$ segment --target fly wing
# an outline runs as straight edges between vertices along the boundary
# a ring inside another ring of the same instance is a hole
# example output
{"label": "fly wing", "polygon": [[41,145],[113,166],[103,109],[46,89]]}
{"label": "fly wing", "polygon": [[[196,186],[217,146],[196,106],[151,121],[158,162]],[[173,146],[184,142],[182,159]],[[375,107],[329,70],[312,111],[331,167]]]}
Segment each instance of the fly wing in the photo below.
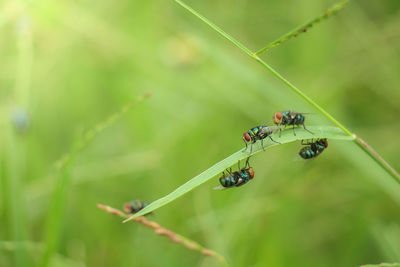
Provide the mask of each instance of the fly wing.
{"label": "fly wing", "polygon": [[309,164],[315,160],[315,156],[314,158],[306,159],[303,158],[298,154],[292,158],[292,162],[302,162],[303,166],[308,166],[308,164]]}
{"label": "fly wing", "polygon": [[217,186],[216,186],[212,189],[215,190],[224,190],[228,188],[221,186],[223,185],[219,185]]}
{"label": "fly wing", "polygon": [[318,139],[302,139],[301,141],[301,145],[311,145],[315,143]]}
{"label": "fly wing", "polygon": [[305,160],[297,153],[294,157],[293,155],[292,162],[301,162]]}
{"label": "fly wing", "polygon": [[282,126],[266,126],[262,128],[261,128],[260,132],[262,133],[260,134],[269,134],[267,135],[271,134],[276,131],[282,128]]}
{"label": "fly wing", "polygon": [[272,121],[273,120],[270,120],[265,122],[261,125],[263,127]]}

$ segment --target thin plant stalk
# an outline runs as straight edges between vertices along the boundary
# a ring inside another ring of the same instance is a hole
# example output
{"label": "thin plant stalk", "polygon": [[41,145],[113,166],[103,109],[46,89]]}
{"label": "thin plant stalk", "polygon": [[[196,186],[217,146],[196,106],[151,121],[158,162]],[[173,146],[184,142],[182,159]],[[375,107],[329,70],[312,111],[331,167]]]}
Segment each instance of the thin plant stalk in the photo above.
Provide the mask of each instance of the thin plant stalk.
{"label": "thin plant stalk", "polygon": [[123,116],[123,115],[129,111],[135,106],[143,101],[147,98],[151,97],[153,95],[150,93],[145,93],[144,95],[140,96],[137,100],[133,101],[128,104],[124,106],[117,112],[110,116],[105,120],[99,123],[85,134],[81,140],[76,144],[70,152],[64,155],[61,159],[57,161],[56,166],[59,169],[61,169],[68,165],[75,157],[77,154],[87,147],[94,138],[103,131],[110,126],[117,120]]}
{"label": "thin plant stalk", "polygon": [[[168,237],[171,241],[175,243],[179,243],[183,245],[187,248],[191,250],[195,250],[201,253],[206,256],[210,256],[216,258],[219,262],[225,266],[227,266],[227,263],[224,257],[216,252],[208,249],[204,247],[198,243],[190,239],[176,233],[163,227],[157,223],[153,221],[148,220],[143,216],[135,218],[131,221],[139,223],[145,226],[154,230],[157,235],[162,235]],[[97,207],[109,213],[126,219],[129,215],[117,209],[101,204],[97,204]]]}
{"label": "thin plant stalk", "polygon": [[[231,42],[249,56],[258,62],[266,69],[285,84],[293,91],[315,108],[327,118],[340,128],[345,133],[349,136],[357,137],[354,134],[338,121],[324,109],[294,85],[286,79],[275,70],[258,56],[257,53],[253,52],[233,37],[211,22],[206,18],[190,7],[179,0],[173,0],[192,14],[198,18],[220,34],[225,38]],[[369,145],[364,141],[358,137],[352,140],[363,150],[382,168],[397,182],[400,183],[400,174],[388,163]]]}

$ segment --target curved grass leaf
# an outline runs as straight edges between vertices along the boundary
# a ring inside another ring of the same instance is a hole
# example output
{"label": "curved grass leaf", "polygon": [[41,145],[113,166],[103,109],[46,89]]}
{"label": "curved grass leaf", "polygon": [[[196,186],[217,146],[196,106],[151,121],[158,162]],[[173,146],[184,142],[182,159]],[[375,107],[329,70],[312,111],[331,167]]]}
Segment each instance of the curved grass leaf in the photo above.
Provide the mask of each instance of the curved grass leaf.
{"label": "curved grass leaf", "polygon": [[[250,156],[250,146],[246,151],[240,150],[229,156],[193,178],[179,187],[169,194],[155,201],[139,212],[125,220],[122,222],[127,222],[133,219],[153,211],[165,205],[178,198],[204,183],[221,173],[226,169],[237,163],[237,162]],[[313,134],[310,133],[301,128],[295,128],[296,135],[293,134],[293,130],[289,128],[283,131],[281,137],[279,137],[279,131],[274,133],[272,137],[274,140],[283,144],[304,139],[323,138],[352,141],[356,137],[346,135],[343,131],[336,127],[322,126],[310,126],[306,128],[313,132]],[[251,156],[263,150],[260,140],[253,145]],[[268,137],[264,141],[264,146],[266,150],[271,147],[281,145],[271,141]],[[241,141],[239,136],[238,141],[239,143]]]}

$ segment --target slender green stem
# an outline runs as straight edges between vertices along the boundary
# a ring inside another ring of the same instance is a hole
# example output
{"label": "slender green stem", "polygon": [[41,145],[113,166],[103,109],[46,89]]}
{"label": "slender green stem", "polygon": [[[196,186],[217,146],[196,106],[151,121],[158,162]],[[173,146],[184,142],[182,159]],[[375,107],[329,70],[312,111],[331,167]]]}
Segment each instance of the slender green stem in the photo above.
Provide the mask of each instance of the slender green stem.
{"label": "slender green stem", "polygon": [[[179,0],[173,0],[176,2],[201,20],[219,33],[238,47],[248,55],[254,59],[258,62],[280,80],[284,83],[293,91],[314,107],[319,111],[327,118],[340,128],[344,132],[349,136],[356,136],[319,105],[306,95],[299,89],[281,75],[265,62],[258,57],[257,53],[254,53],[238,41],[211,22],[206,18]],[[367,144],[359,138],[353,141],[360,147],[375,161],[397,182],[400,183],[400,176],[398,172],[392,167],[374,150]],[[333,8],[330,12],[337,12],[340,8],[342,4],[344,6],[346,1],[343,1]]]}
{"label": "slender green stem", "polygon": [[62,169],[70,163],[78,153],[85,149],[96,136],[110,126],[117,120],[130,110],[132,108],[143,101],[147,98],[153,95],[150,93],[146,93],[141,96],[135,101],[133,101],[123,107],[117,112],[110,116],[105,120],[99,123],[94,127],[86,133],[80,141],[80,142],[75,145],[70,152],[61,157],[61,159],[57,161],[56,165],[58,169]]}
{"label": "slender green stem", "polygon": [[298,36],[300,34],[307,32],[308,29],[312,27],[316,24],[334,15],[341,10],[348,4],[348,0],[344,0],[338,3],[337,3],[328,9],[324,11],[324,13],[315,18],[300,26],[285,34],[276,40],[270,43],[261,49],[254,53],[258,55],[271,49],[293,38]]}
{"label": "slender green stem", "polygon": [[45,267],[49,265],[53,257],[57,250],[62,223],[64,220],[64,208],[67,197],[68,188],[69,180],[69,168],[65,167],[61,170],[59,175],[55,177],[56,181],[51,200],[49,211],[49,213],[46,224],[46,235],[44,251],[42,259],[40,266]]}
{"label": "slender green stem", "polygon": [[396,181],[400,183],[400,175],[389,163],[384,160],[380,154],[379,154],[369,145],[362,139],[355,134],[353,135],[355,138],[353,141],[372,158],[376,163],[380,165],[383,169],[394,177]]}

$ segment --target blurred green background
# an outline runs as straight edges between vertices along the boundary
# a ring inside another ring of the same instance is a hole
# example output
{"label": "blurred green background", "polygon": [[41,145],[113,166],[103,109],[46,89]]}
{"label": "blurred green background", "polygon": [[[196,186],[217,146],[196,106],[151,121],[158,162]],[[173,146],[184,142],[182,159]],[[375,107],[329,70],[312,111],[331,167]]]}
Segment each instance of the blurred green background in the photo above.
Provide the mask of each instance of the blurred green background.
{"label": "blurred green background", "polygon": [[[4,0],[0,5],[0,103],[1,107],[0,218],[0,266],[39,266],[52,239],[55,251],[47,266],[219,266],[217,261],[173,243],[138,224],[121,224],[121,219],[97,209],[96,202],[120,208],[124,202],[135,199],[152,201],[166,194],[215,163],[243,147],[242,132],[269,119],[274,112],[287,109],[315,113],[307,119],[308,125],[331,125],[328,121],[253,60],[172,1],[75,1],[28,1]],[[297,142],[273,148],[252,158],[256,179],[243,187],[222,191],[211,190],[219,182],[216,178],[156,212],[149,218],[224,255],[231,266],[356,266],[369,263],[400,261],[400,187],[355,145],[347,142],[331,141],[329,148],[319,158],[308,163],[293,160],[301,146]],[[269,63],[350,129],[367,141],[396,169],[400,170],[398,134],[400,130],[400,2],[396,0],[362,0],[352,2],[337,15],[262,56]],[[258,49],[295,27],[318,15],[335,1],[307,1],[186,0],[188,4],[254,50]],[[63,179],[53,166],[87,131],[145,92],[152,92],[153,96],[133,109],[100,134],[71,162],[59,198],[61,210],[50,209],[57,180]]]}

